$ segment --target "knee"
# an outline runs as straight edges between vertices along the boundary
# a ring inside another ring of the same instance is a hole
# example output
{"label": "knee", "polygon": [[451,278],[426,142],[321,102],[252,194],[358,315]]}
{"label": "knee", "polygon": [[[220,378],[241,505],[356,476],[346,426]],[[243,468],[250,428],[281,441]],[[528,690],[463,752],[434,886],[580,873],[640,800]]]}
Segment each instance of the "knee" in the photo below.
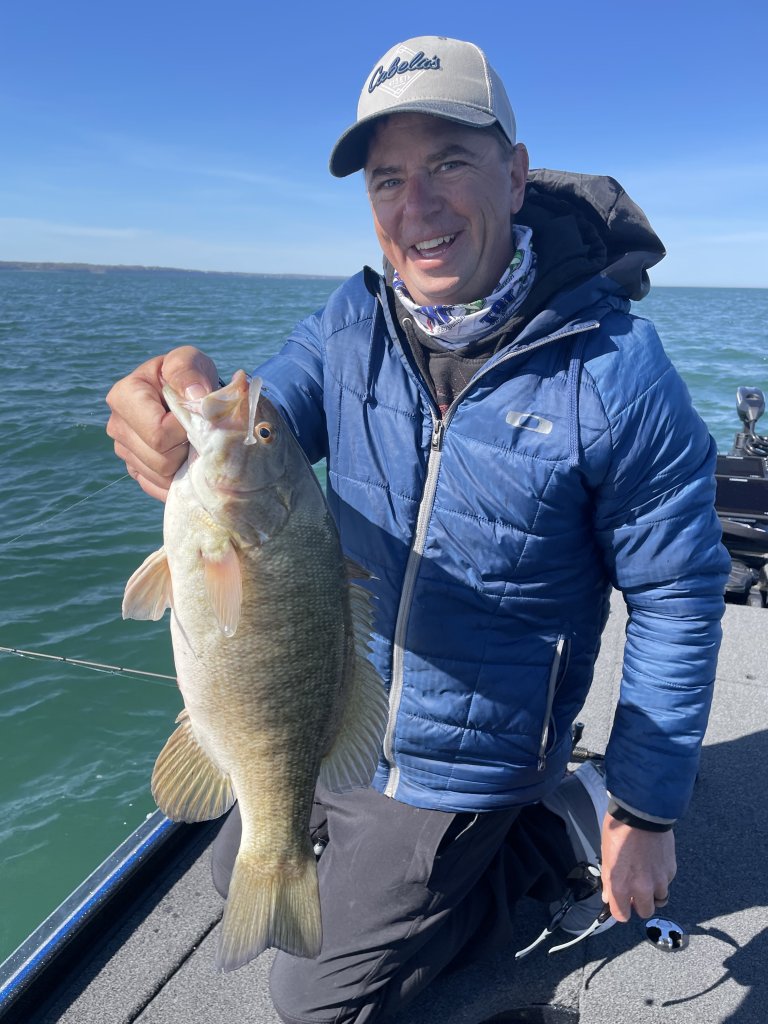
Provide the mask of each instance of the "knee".
{"label": "knee", "polygon": [[319,961],[300,958],[278,951],[275,957],[270,974],[270,995],[276,1011],[283,1024],[358,1024],[373,1024],[379,1016],[374,1006],[347,1005],[343,986],[335,986],[333,978],[324,973]]}
{"label": "knee", "polygon": [[235,804],[222,826],[212,845],[211,856],[211,870],[214,887],[223,898],[227,897],[234,864],[239,848],[241,836],[241,822],[238,805]]}

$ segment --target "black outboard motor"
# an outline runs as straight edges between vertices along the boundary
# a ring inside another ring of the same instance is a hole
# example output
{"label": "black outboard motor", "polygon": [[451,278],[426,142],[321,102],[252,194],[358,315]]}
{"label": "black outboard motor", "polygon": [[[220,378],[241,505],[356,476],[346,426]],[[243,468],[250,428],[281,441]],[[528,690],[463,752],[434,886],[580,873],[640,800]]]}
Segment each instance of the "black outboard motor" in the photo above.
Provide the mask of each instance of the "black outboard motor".
{"label": "black outboard motor", "polygon": [[736,434],[731,455],[743,454],[748,455],[753,454],[763,457],[768,456],[768,446],[765,439],[756,434],[755,428],[758,421],[765,411],[765,401],[763,392],[758,388],[739,387],[736,394],[737,402],[737,411],[744,426],[745,430]]}
{"label": "black outboard motor", "polygon": [[716,509],[723,528],[723,540],[731,555],[732,567],[726,590],[726,599],[737,603],[757,605],[765,608],[768,604],[768,438],[756,434],[756,424],[766,408],[763,392],[759,388],[739,387],[737,391],[737,411],[744,427],[735,436],[733,447],[729,455],[717,455],[716,479],[717,485]]}

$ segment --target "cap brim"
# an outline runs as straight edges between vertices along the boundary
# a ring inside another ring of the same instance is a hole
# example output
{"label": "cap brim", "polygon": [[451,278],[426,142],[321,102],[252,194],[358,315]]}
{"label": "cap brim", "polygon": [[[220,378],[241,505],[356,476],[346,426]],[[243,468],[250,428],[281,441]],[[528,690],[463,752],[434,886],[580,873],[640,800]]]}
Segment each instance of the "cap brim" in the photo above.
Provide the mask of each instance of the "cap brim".
{"label": "cap brim", "polygon": [[366,161],[369,142],[375,122],[383,117],[399,113],[423,113],[473,127],[487,127],[495,123],[497,119],[493,114],[467,105],[445,101],[415,101],[396,105],[375,113],[357,122],[341,135],[332,151],[329,162],[330,173],[337,177],[345,177],[363,168]]}

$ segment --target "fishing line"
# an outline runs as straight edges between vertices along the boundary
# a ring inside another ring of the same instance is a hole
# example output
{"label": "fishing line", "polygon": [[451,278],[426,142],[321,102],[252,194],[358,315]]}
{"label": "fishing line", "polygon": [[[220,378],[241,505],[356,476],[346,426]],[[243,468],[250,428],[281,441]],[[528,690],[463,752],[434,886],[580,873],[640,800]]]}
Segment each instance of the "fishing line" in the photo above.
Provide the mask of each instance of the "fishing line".
{"label": "fishing line", "polygon": [[[102,487],[80,499],[71,505],[57,511],[47,518],[29,527],[21,533],[7,541],[0,544],[0,550],[13,544],[20,539],[44,527],[55,518],[72,510],[95,497],[109,488],[122,481],[130,477],[130,473],[125,473]],[[188,443],[186,438],[161,454],[166,454]]]}
{"label": "fishing line", "polygon": [[12,654],[24,658],[55,661],[106,673],[170,681],[176,684],[176,676],[140,670],[108,664],[92,662],[63,656],[31,651],[8,647],[0,646],[0,653]]}
{"label": "fishing line", "polygon": [[35,531],[44,527],[55,518],[70,511],[123,480],[129,478],[130,474],[126,473],[69,506],[54,513],[46,519],[29,527],[21,533],[9,540],[0,544],[0,549],[11,545],[20,539]]}

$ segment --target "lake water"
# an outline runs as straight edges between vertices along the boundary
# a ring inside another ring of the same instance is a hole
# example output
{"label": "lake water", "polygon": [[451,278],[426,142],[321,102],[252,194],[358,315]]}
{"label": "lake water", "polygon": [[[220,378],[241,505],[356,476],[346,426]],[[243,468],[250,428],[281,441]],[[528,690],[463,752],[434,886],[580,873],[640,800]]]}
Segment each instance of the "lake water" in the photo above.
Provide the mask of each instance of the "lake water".
{"label": "lake water", "polygon": [[[299,317],[320,307],[338,282],[326,279],[267,278],[166,273],[33,272],[0,270],[0,343],[2,355],[0,546],[0,645],[173,675],[167,623],[122,622],[120,610],[125,580],[161,541],[162,507],[144,495],[122,471],[104,431],[108,412],[103,398],[113,382],[147,358],[181,343],[194,343],[212,354],[225,378],[240,366],[250,370],[276,349]],[[154,759],[169,734],[181,703],[175,683],[92,671],[0,653],[0,861],[1,867],[0,960],[154,809],[148,785]],[[728,449],[738,425],[734,402],[738,385],[768,387],[768,290],[658,288],[636,310],[654,320],[720,450]]]}

